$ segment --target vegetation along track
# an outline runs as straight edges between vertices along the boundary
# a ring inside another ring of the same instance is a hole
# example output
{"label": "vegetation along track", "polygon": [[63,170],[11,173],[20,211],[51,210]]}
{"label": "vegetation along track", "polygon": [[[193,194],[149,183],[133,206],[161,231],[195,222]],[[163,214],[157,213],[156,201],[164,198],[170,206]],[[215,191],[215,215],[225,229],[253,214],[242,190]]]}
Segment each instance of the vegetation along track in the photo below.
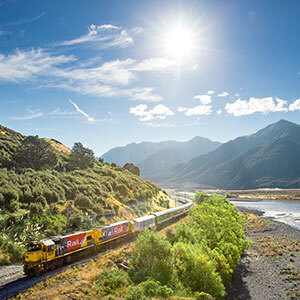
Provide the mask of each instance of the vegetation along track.
{"label": "vegetation along track", "polygon": [[[32,287],[38,283],[46,280],[49,278],[66,271],[68,269],[73,268],[80,265],[83,265],[98,257],[98,256],[111,250],[129,243],[134,241],[136,238],[136,234],[131,234],[133,235],[125,236],[122,238],[109,243],[101,250],[95,254],[81,260],[77,261],[40,275],[41,276],[33,277],[22,275],[14,278],[14,280],[4,284],[4,285],[0,286],[0,300],[4,300],[17,295],[19,293],[27,290]],[[170,220],[159,227],[159,231],[168,226],[176,222],[180,219],[186,215],[181,215],[181,216]]]}

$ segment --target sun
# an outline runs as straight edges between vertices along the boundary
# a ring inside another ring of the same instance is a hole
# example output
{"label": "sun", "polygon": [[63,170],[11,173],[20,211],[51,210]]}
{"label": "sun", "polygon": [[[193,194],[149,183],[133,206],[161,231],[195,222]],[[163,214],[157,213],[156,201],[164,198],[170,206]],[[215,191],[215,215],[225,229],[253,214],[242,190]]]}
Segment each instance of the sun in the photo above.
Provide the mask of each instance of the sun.
{"label": "sun", "polygon": [[195,47],[195,42],[193,34],[189,29],[180,24],[179,24],[170,29],[165,35],[164,42],[164,47],[166,51],[168,56],[170,56],[178,61],[182,61],[183,59],[188,58],[192,56],[192,53]]}

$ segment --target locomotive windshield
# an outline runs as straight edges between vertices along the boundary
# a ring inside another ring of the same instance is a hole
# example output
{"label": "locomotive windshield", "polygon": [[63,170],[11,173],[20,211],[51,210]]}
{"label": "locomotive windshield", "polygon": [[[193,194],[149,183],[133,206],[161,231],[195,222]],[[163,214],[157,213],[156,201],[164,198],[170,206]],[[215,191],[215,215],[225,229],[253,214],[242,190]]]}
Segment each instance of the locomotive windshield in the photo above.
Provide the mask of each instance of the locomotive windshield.
{"label": "locomotive windshield", "polygon": [[41,244],[31,243],[28,245],[27,251],[33,252],[31,251],[37,251],[41,250]]}

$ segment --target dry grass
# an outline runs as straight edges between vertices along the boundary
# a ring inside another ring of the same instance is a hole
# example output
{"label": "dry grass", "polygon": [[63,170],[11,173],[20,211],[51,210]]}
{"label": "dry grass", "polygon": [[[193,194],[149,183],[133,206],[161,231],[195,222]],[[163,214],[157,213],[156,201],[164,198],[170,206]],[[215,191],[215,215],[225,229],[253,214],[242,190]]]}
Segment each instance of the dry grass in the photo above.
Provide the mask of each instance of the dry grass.
{"label": "dry grass", "polygon": [[293,200],[300,199],[300,189],[258,189],[256,190],[232,191],[229,192],[233,196],[231,197],[244,198],[254,198],[269,199],[278,200],[276,199]]}
{"label": "dry grass", "polygon": [[239,212],[239,213],[245,221],[244,228],[247,231],[258,232],[271,229],[271,225],[269,221],[268,220],[257,216],[252,214],[245,213]]}
{"label": "dry grass", "polygon": [[261,252],[262,253],[267,256],[274,256],[286,254],[286,253],[294,251],[300,251],[300,245],[298,240],[292,240],[280,237],[281,238],[279,238],[272,236],[263,236],[265,237],[260,237],[255,239],[259,248]]}
{"label": "dry grass", "polygon": [[46,138],[43,139],[50,143],[53,148],[59,152],[64,152],[62,153],[70,154],[72,151],[67,147],[61,143],[52,139]]}

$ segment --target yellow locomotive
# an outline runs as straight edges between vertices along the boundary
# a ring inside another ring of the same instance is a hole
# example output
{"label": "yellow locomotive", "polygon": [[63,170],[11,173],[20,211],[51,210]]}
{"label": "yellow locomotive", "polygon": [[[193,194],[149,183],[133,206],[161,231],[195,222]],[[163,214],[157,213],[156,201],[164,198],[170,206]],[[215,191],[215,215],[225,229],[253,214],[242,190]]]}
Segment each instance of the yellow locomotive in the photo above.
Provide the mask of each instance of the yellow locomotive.
{"label": "yellow locomotive", "polygon": [[123,221],[116,223],[97,229],[73,233],[65,236],[57,237],[31,242],[28,246],[26,253],[25,251],[24,266],[24,273],[28,275],[37,275],[43,272],[54,269],[57,267],[69,262],[74,261],[88,253],[93,253],[101,245],[122,237],[126,236],[134,232],[133,221]]}

